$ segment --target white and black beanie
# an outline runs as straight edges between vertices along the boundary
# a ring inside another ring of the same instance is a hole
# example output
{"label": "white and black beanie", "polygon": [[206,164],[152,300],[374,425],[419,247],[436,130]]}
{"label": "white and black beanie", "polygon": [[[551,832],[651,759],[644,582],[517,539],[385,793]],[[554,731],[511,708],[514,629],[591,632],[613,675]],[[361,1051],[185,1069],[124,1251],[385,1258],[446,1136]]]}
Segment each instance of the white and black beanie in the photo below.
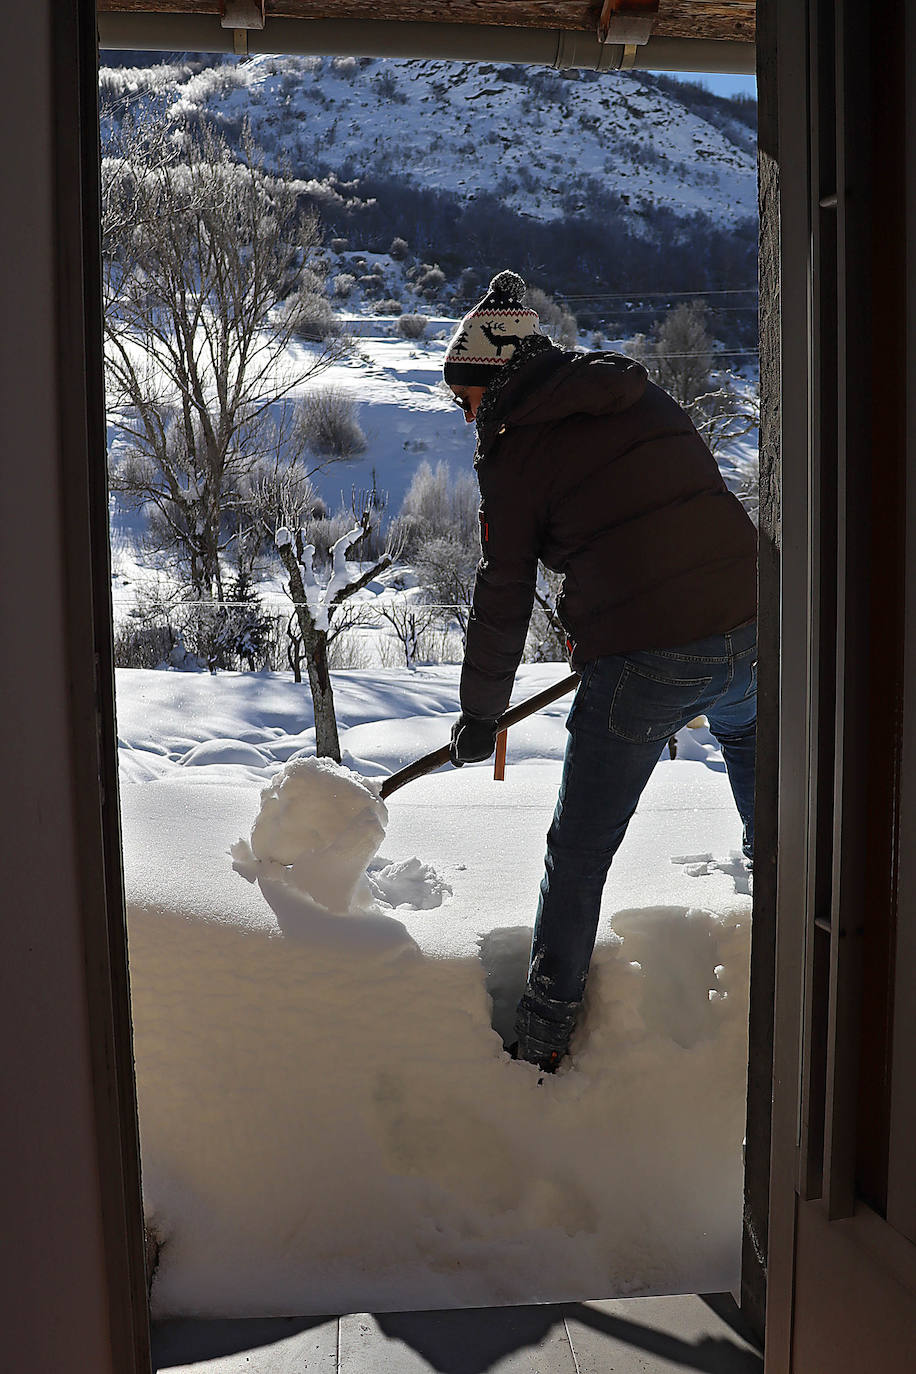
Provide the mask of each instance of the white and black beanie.
{"label": "white and black beanie", "polygon": [[523,304],[526,287],[522,277],[506,269],[494,277],[485,296],[463,319],[449,343],[443,369],[445,382],[453,386],[488,386],[512,356],[518,346],[533,335],[540,335],[539,318],[536,312]]}

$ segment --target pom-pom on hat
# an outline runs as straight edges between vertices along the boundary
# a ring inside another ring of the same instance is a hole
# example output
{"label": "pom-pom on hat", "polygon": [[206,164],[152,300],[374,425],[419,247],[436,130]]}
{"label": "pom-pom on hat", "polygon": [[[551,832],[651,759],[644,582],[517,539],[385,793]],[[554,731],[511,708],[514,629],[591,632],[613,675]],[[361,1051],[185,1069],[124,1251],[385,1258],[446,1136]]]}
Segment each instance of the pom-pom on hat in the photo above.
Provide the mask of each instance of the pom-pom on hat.
{"label": "pom-pom on hat", "polygon": [[539,334],[539,317],[535,311],[522,305],[527,285],[518,274],[506,269],[493,277],[486,296],[464,317],[449,343],[443,369],[445,382],[453,386],[486,386],[496,377],[501,366],[506,363],[523,340],[534,334]]}

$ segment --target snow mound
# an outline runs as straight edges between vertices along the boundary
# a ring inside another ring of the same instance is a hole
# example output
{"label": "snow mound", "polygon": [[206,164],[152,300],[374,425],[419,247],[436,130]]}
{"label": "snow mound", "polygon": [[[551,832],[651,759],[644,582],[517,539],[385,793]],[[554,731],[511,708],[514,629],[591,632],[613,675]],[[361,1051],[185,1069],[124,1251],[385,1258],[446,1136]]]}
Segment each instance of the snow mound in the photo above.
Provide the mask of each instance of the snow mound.
{"label": "snow mound", "polygon": [[222,739],[205,741],[192,747],[178,762],[185,767],[197,767],[213,765],[241,765],[256,768],[264,768],[268,761],[262,751],[255,746],[235,739]]}
{"label": "snow mound", "polygon": [[261,806],[251,831],[250,843],[240,839],[231,851],[235,870],[252,882],[259,878],[279,882],[297,894],[337,914],[362,913],[372,908],[372,894],[366,879],[366,867],[375,856],[385,834],[388,812],[374,789],[358,775],[326,758],[296,758],[287,763],[261,793]]}

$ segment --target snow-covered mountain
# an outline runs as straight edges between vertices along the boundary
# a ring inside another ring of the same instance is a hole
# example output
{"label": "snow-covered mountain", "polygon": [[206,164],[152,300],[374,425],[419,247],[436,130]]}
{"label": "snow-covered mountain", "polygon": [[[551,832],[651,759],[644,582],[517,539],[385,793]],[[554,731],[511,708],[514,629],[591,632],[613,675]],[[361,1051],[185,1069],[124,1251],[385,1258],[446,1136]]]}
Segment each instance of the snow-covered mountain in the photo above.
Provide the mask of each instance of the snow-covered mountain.
{"label": "snow-covered mountain", "polygon": [[272,161],[284,156],[300,176],[322,163],[344,176],[390,176],[473,200],[482,189],[498,195],[508,209],[537,220],[558,219],[582,209],[582,184],[592,178],[619,194],[634,216],[664,207],[679,217],[697,213],[728,227],[755,213],[754,133],[734,117],[713,123],[671,91],[639,74],[618,73],[592,81],[577,73],[556,73],[518,66],[345,58],[258,57],[237,65],[210,68],[189,77],[177,68],[172,86],[174,116],[196,119],[207,113],[234,134],[243,118],[249,118],[255,139]]}
{"label": "snow-covered mountain", "polygon": [[[718,98],[702,88],[650,73],[558,73],[534,67],[433,61],[267,56],[203,67],[200,60],[102,70],[103,135],[124,110],[154,96],[175,123],[211,122],[237,143],[247,120],[268,164],[288,167],[321,214],[328,242],[361,252],[385,253],[396,235],[406,241],[410,262],[439,265],[447,278],[436,298],[444,307],[476,298],[480,281],[511,261],[533,284],[566,295],[747,288],[755,281],[756,220],[755,109],[753,102]],[[619,306],[585,323],[620,333]]]}
{"label": "snow-covered mountain", "polygon": [[[457,319],[480,297],[492,273],[509,265],[554,297],[569,299],[582,347],[623,346],[692,294],[706,299],[708,326],[730,367],[752,362],[756,341],[755,103],[718,97],[701,87],[650,73],[556,73],[533,67],[346,58],[260,57],[245,61],[182,57],[134,66],[140,55],[124,54],[125,65],[103,67],[100,80],[103,142],[124,115],[155,103],[176,128],[213,124],[237,148],[247,123],[268,166],[286,169],[323,222],[326,287],[339,322],[356,346],[319,378],[355,405],[367,445],[363,454],[315,475],[315,486],[331,510],[348,505],[350,489],[383,491],[395,515],[420,463],[446,461],[456,473],[469,468],[474,441],[440,385],[444,351]],[[114,502],[111,516],[115,562],[125,584],[116,593],[116,614],[126,613],[146,572],[137,557],[146,519]],[[752,434],[718,455],[729,484],[739,488],[754,457]],[[307,371],[311,336],[293,342],[286,361],[293,371]],[[113,422],[110,441],[115,464],[124,440]],[[400,315],[417,316],[418,332],[405,337]]]}

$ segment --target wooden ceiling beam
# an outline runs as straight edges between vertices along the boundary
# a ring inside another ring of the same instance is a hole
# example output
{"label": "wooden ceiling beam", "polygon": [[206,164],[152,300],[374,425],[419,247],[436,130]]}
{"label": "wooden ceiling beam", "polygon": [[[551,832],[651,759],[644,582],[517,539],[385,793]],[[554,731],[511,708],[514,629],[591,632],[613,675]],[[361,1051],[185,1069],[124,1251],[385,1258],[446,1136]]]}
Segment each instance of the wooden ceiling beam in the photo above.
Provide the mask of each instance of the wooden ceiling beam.
{"label": "wooden ceiling beam", "polygon": [[645,44],[651,36],[658,14],[660,0],[603,0],[597,28],[598,40],[603,43],[618,42],[627,45],[635,44],[640,45]]}
{"label": "wooden ceiling beam", "polygon": [[225,28],[263,30],[266,21],[265,0],[222,0],[221,9],[221,26]]}
{"label": "wooden ceiling beam", "polygon": [[[437,0],[384,0],[370,13],[373,20],[470,24],[597,32],[605,0],[453,0],[445,7]],[[652,21],[652,38],[715,39],[752,43],[755,38],[755,0],[658,0],[658,12]],[[364,20],[369,17],[364,0],[262,0],[268,30],[271,17],[322,20]],[[97,0],[97,10],[102,13],[214,15],[222,17],[228,0]],[[260,0],[248,0],[248,9],[259,8]]]}

